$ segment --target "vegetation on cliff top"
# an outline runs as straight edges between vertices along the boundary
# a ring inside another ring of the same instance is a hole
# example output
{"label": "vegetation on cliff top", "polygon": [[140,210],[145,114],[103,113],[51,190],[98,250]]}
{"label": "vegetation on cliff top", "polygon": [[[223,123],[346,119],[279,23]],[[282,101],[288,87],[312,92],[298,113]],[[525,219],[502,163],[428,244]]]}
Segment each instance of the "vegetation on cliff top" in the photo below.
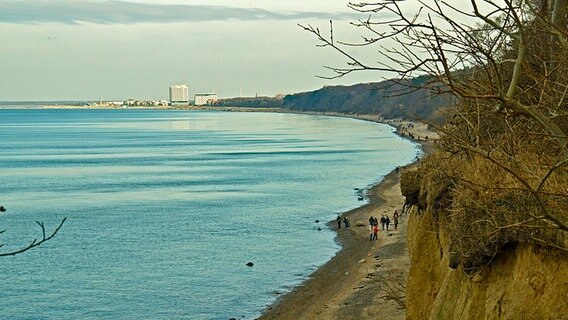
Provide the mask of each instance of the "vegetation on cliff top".
{"label": "vegetation on cliff top", "polygon": [[410,203],[435,214],[438,223],[450,236],[450,268],[462,267],[469,274],[481,270],[506,248],[522,242],[564,252],[568,252],[568,190],[566,186],[568,179],[568,0],[471,1],[458,8],[447,2],[421,1],[421,9],[413,13],[408,1],[385,0],[374,3],[349,4],[354,10],[370,15],[368,19],[353,23],[367,34],[359,45],[379,46],[387,42],[390,49],[381,48],[382,62],[377,65],[367,63],[343,48],[348,44],[333,39],[333,27],[326,36],[319,29],[308,25],[302,27],[317,37],[323,46],[339,50],[348,60],[348,68],[329,67],[338,77],[359,70],[391,71],[398,75],[397,84],[408,85],[417,74],[427,76],[428,84],[443,83],[442,92],[459,97],[443,124],[437,127],[441,137],[435,154],[421,162],[419,169],[403,177],[402,188]]}

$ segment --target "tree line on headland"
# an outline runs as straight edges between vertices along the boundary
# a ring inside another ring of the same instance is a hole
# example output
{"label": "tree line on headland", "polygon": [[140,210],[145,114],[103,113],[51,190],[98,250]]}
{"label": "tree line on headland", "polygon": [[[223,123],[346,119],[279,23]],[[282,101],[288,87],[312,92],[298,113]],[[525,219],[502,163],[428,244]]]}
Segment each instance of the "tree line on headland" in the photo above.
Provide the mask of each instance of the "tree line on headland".
{"label": "tree line on headland", "polygon": [[269,97],[232,98],[219,100],[215,105],[222,106],[260,108],[283,108],[296,111],[325,112],[334,112],[350,114],[375,114],[386,119],[400,118],[407,120],[423,119],[429,122],[438,123],[443,122],[445,109],[455,102],[455,97],[442,91],[443,87],[440,83],[429,84],[430,78],[424,76],[402,81],[386,80],[381,82],[357,84],[348,86],[326,86],[317,90],[291,94],[285,96]]}
{"label": "tree line on headland", "polygon": [[428,84],[429,80],[427,77],[418,77],[408,80],[399,81],[389,80],[376,83],[368,83],[349,86],[327,86],[315,91],[287,95],[283,101],[283,107],[292,110],[309,111],[336,112],[354,114],[376,114],[387,119],[400,118],[408,120],[422,119],[439,123],[443,121],[443,109],[452,104],[455,98],[450,94],[441,93],[441,84]]}

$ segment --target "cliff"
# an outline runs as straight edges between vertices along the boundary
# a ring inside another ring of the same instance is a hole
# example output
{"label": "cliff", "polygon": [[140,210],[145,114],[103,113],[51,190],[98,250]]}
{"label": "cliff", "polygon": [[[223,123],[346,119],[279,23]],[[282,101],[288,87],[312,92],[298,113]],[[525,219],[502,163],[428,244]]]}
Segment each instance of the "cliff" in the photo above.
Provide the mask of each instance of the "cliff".
{"label": "cliff", "polygon": [[[497,250],[493,257],[473,270],[463,267],[468,265],[455,263],[455,235],[444,209],[439,206],[440,198],[432,194],[436,192],[427,188],[424,183],[416,184],[416,172],[411,172],[402,191],[413,204],[410,214],[408,230],[408,241],[411,264],[406,294],[407,302],[407,319],[516,319],[539,320],[543,319],[558,320],[568,319],[568,256],[566,251],[521,241],[510,241]],[[432,206],[438,202],[438,208]],[[466,233],[459,237],[467,237]]]}
{"label": "cliff", "polygon": [[408,120],[423,119],[440,123],[444,117],[444,109],[453,103],[454,97],[446,93],[444,87],[438,83],[431,83],[431,79],[426,77],[417,77],[412,79],[395,81],[389,80],[376,83],[367,83],[348,86],[326,86],[320,89],[313,91],[293,94],[285,96],[283,102],[283,107],[292,110],[324,112],[332,112],[366,114],[378,114],[387,119],[400,118]]}

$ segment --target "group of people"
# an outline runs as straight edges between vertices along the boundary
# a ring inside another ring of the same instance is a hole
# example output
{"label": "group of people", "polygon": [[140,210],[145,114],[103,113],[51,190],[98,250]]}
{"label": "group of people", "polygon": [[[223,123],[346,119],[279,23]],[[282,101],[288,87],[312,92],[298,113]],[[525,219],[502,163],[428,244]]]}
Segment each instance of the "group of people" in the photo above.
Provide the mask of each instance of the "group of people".
{"label": "group of people", "polygon": [[[389,227],[391,223],[391,221],[388,215],[382,215],[380,219],[380,220],[375,217],[370,216],[369,220],[370,236],[370,240],[377,240],[378,238],[379,224],[380,223],[382,230],[389,230]],[[394,230],[397,230],[398,225],[399,221],[399,215],[397,210],[395,210],[393,217]]]}
{"label": "group of people", "polygon": [[338,229],[342,229],[341,228],[342,221],[346,229],[350,227],[350,222],[348,218],[347,217],[343,217],[343,220],[339,214],[336,219],[336,221],[338,225]]}
{"label": "group of people", "polygon": [[[382,215],[380,220],[375,217],[370,216],[369,220],[370,236],[370,240],[378,240],[379,222],[382,230],[386,229],[388,232],[391,222],[391,218],[387,215]],[[350,222],[347,216],[342,218],[339,214],[336,219],[337,224],[337,228],[340,229],[343,222],[345,228],[350,228]],[[394,230],[397,230],[398,225],[399,221],[399,214],[397,210],[394,211],[392,223],[394,224]]]}

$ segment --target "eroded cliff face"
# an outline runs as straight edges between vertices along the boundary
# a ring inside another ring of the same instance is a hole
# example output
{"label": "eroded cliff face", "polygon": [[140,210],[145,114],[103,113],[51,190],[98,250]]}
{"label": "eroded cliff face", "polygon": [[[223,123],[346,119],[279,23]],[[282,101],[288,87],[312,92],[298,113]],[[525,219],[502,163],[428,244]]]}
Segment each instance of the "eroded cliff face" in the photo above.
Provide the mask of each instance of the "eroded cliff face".
{"label": "eroded cliff face", "polygon": [[507,247],[480,271],[468,276],[460,264],[454,269],[450,268],[450,258],[449,239],[435,213],[428,210],[419,211],[415,206],[410,213],[408,231],[411,265],[407,291],[407,319],[417,320],[430,319],[550,319],[559,320],[568,319],[568,254],[559,250],[527,244],[520,244]]}

